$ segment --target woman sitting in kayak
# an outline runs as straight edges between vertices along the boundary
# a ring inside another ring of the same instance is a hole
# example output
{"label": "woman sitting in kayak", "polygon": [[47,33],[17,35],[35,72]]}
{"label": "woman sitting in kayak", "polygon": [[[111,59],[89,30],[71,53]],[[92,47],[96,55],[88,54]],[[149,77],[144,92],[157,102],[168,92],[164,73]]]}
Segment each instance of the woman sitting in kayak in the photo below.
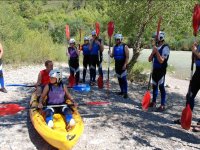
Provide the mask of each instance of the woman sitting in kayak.
{"label": "woman sitting in kayak", "polygon": [[[69,99],[73,104],[74,102],[72,98],[65,85],[63,85],[62,80],[62,75],[60,71],[58,70],[51,70],[49,74],[50,78],[50,83],[46,85],[40,98],[38,108],[43,108],[43,102],[46,102],[47,106],[45,109],[46,115],[46,122],[49,127],[52,128],[54,124],[53,123],[53,117],[54,113],[59,113],[64,114],[67,125],[67,129],[68,129],[75,125],[75,122],[73,118],[72,117],[72,110],[71,108],[67,106],[66,101],[66,99]],[[63,105],[65,106],[57,107],[50,107],[54,105]],[[48,98],[45,100],[46,96]],[[65,103],[66,105],[64,105]],[[48,106],[49,104],[49,108]]]}

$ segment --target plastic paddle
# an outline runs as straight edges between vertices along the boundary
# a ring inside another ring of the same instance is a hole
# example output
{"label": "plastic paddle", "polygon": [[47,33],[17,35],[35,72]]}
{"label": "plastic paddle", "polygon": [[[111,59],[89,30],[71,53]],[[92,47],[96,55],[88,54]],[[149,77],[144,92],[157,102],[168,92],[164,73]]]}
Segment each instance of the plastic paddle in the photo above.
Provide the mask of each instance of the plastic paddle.
{"label": "plastic paddle", "polygon": [[[111,49],[110,51],[111,45],[111,38],[113,34],[114,30],[114,22],[111,21],[108,23],[107,30],[109,38],[109,49],[108,54],[110,55]],[[110,88],[109,82],[109,78],[110,68],[109,70],[110,66],[110,57],[109,55],[108,57],[108,69],[107,84],[107,89],[109,92],[109,86]]]}
{"label": "plastic paddle", "polygon": [[[150,86],[151,79],[152,77],[153,67],[153,63],[152,61],[152,66],[150,74],[149,79],[147,90],[143,98],[142,103],[142,108],[145,112],[146,111],[148,110],[151,99]],[[157,29],[156,37],[156,41],[158,41],[158,37],[160,29],[161,21],[162,21],[162,17],[160,17],[158,22]]]}
{"label": "plastic paddle", "polygon": [[183,109],[181,117],[181,127],[184,129],[189,130],[191,126],[192,118],[192,112],[190,106],[190,101],[191,87],[191,83],[193,74],[193,70],[194,58],[192,53],[192,57],[191,70],[190,81],[188,91],[188,93],[186,97],[186,102],[187,100],[186,105],[187,106]]}
{"label": "plastic paddle", "polygon": [[[188,91],[186,98],[186,107],[183,109],[181,117],[181,127],[184,129],[189,130],[191,126],[192,118],[192,111],[190,107],[190,102],[191,88],[191,84],[193,73],[194,56],[194,54],[192,54],[191,70],[190,81]],[[195,37],[195,41],[196,43],[196,38],[200,24],[200,5],[198,4],[197,3],[194,7],[192,22],[193,30],[193,34]]]}
{"label": "plastic paddle", "polygon": [[[71,88],[77,91],[88,91],[86,92],[90,91],[90,86],[87,84],[80,84],[78,85],[73,86],[69,86],[66,88]],[[14,86],[27,87],[35,87],[35,85],[31,85],[21,84],[8,84],[5,86]]]}
{"label": "plastic paddle", "polygon": [[98,37],[100,33],[100,25],[97,21],[95,24],[96,33]]}
{"label": "plastic paddle", "polygon": [[[19,112],[24,110],[33,109],[38,109],[38,107],[24,107],[18,104],[0,104],[0,116],[10,115],[14,115]],[[94,102],[89,102],[79,103],[78,106],[100,106],[110,104],[110,102],[102,101],[92,101]],[[64,105],[54,105],[44,106],[44,108],[47,107],[59,107],[66,106],[68,105],[62,104]],[[69,104],[68,106],[74,106],[74,104]]]}
{"label": "plastic paddle", "polygon": [[[98,88],[101,89],[103,88],[103,76],[99,75],[98,79],[97,80]],[[99,37],[100,31],[100,25],[97,21],[95,24],[95,28],[97,36],[98,37]],[[100,50],[99,55],[100,58],[99,67],[102,67],[102,57],[103,55],[101,51]]]}
{"label": "plastic paddle", "polygon": [[70,34],[69,25],[66,25],[65,31],[66,33],[66,37],[68,41],[70,38]]}

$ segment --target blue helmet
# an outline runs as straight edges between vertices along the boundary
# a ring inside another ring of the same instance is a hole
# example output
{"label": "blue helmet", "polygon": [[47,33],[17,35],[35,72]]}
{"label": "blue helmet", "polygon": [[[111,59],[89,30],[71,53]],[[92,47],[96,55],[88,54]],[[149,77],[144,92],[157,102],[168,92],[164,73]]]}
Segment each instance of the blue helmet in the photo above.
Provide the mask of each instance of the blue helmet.
{"label": "blue helmet", "polygon": [[121,42],[123,38],[122,34],[115,34],[114,39],[115,37],[115,40],[119,39]]}
{"label": "blue helmet", "polygon": [[97,35],[95,30],[94,30],[90,33],[93,35]]}
{"label": "blue helmet", "polygon": [[84,41],[89,41],[89,37],[87,36],[85,36],[84,39]]}

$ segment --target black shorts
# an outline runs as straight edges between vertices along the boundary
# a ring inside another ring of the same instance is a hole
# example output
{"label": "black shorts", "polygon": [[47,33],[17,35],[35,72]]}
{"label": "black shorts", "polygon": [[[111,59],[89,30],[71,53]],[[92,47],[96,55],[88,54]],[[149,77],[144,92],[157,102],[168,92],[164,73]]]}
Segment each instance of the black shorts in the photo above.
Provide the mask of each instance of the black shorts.
{"label": "black shorts", "polygon": [[79,68],[79,59],[77,58],[70,58],[69,62],[69,66],[75,69]]}
{"label": "black shorts", "polygon": [[83,64],[84,68],[87,68],[88,65],[89,67],[90,63],[90,55],[84,55],[83,60]]}
{"label": "black shorts", "polygon": [[126,60],[115,60],[115,70],[117,74],[121,75],[125,70],[122,69],[124,65],[125,61]]}
{"label": "black shorts", "polygon": [[160,79],[166,75],[166,68],[162,68],[164,69],[153,69],[152,76],[153,82],[154,80],[157,84],[160,80]]}
{"label": "black shorts", "polygon": [[95,67],[98,66],[98,68],[100,64],[99,57],[98,55],[90,55],[90,64]]}

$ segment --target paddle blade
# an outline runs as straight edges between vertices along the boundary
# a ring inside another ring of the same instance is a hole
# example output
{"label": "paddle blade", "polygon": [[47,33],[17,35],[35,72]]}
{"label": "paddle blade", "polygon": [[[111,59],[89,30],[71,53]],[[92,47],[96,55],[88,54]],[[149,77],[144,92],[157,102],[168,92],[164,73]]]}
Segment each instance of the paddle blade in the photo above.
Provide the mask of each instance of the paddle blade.
{"label": "paddle blade", "polygon": [[24,107],[23,107],[17,104],[0,104],[0,116],[11,115],[13,115],[19,112],[20,111],[24,110],[26,108]]}
{"label": "paddle blade", "polygon": [[74,87],[75,85],[75,77],[72,75],[70,75],[68,79],[69,83],[68,87],[69,86],[70,87]]}
{"label": "paddle blade", "polygon": [[197,3],[194,7],[193,13],[192,24],[193,28],[193,32],[194,36],[197,36],[198,29],[200,24],[200,5],[198,4]]}
{"label": "paddle blade", "polygon": [[28,87],[35,87],[35,85],[31,85],[21,84],[8,84],[5,86],[15,86]]}
{"label": "paddle blade", "polygon": [[110,102],[102,101],[95,101],[93,102],[86,102],[86,105],[96,105],[94,106],[105,105],[110,104]]}
{"label": "paddle blade", "polygon": [[73,89],[77,91],[84,91],[89,92],[90,90],[90,86],[87,84],[79,84],[81,85],[77,85],[73,86]]}
{"label": "paddle blade", "polygon": [[103,77],[100,75],[98,78],[97,82],[98,84],[98,88],[101,89],[103,88]]}
{"label": "paddle blade", "polygon": [[66,33],[66,37],[68,41],[70,38],[70,36],[69,25],[66,25],[65,31]]}
{"label": "paddle blade", "polygon": [[151,97],[150,91],[147,91],[144,96],[142,102],[142,109],[146,111],[146,109],[147,111],[150,103]]}
{"label": "paddle blade", "polygon": [[158,22],[157,29],[156,40],[158,40],[159,30],[160,32],[160,27],[162,19],[162,17],[160,17]]}
{"label": "paddle blade", "polygon": [[96,32],[97,36],[99,36],[100,30],[100,25],[97,21],[95,24]]}
{"label": "paddle blade", "polygon": [[181,119],[181,127],[184,129],[189,130],[191,126],[192,118],[192,112],[190,108],[190,106],[188,103],[187,106],[183,109]]}
{"label": "paddle blade", "polygon": [[107,33],[108,31],[108,35],[111,39],[112,34],[113,36],[114,28],[114,22],[110,21],[108,24],[108,29]]}

